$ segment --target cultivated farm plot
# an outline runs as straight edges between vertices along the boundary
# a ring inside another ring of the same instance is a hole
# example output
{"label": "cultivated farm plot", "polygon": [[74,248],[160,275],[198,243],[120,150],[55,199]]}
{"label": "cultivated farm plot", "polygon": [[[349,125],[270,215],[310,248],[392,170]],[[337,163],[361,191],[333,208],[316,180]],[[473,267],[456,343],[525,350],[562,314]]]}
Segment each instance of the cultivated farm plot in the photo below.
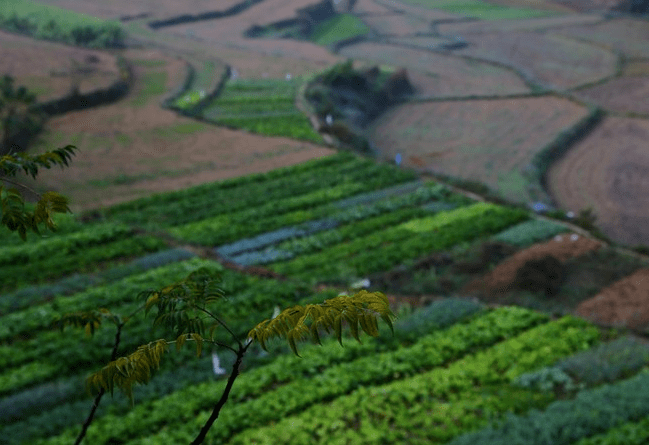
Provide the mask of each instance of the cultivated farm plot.
{"label": "cultivated farm plot", "polygon": [[390,37],[387,42],[404,47],[415,47],[424,50],[437,50],[442,49],[444,45],[457,42],[457,39],[435,36],[410,36],[406,37]]}
{"label": "cultivated farm plot", "polygon": [[241,0],[220,0],[216,3],[210,0],[190,0],[179,3],[174,0],[141,0],[134,2],[127,0],[107,0],[99,2],[81,2],[74,0],[42,0],[43,3],[105,19],[116,19],[120,17],[131,17],[146,14],[146,20],[164,19],[189,14],[197,14],[217,10],[224,10],[238,4]]}
{"label": "cultivated farm plot", "polygon": [[[404,67],[408,70],[410,78],[416,89],[416,97],[463,97],[475,95],[499,95],[525,93],[530,91],[521,78],[509,70],[484,62],[472,61],[422,50],[401,47],[397,45],[366,42],[347,46],[341,50],[340,54],[346,57],[395,66]],[[415,71],[424,75],[416,76]]]}
{"label": "cultivated farm plot", "polygon": [[464,35],[499,32],[530,31],[538,31],[555,28],[560,29],[583,25],[591,26],[603,21],[601,15],[597,14],[567,14],[554,17],[545,17],[524,19],[483,21],[470,21],[443,23],[437,25],[438,32],[443,35]]}
{"label": "cultivated farm plot", "polygon": [[27,37],[0,31],[0,46],[1,74],[7,74],[14,77],[16,87],[22,85],[37,95],[37,100],[42,102],[63,97],[69,94],[74,84],[78,82],[79,92],[83,94],[99,89],[107,88],[119,79],[119,69],[116,62],[116,57],[106,52],[75,47],[52,42],[34,40]]}
{"label": "cultivated farm plot", "polygon": [[599,44],[625,53],[627,57],[649,58],[649,47],[646,43],[649,38],[649,24],[646,20],[627,18],[612,19],[600,24],[577,26],[564,28],[560,32],[565,35]]}
{"label": "cultivated farm plot", "polygon": [[645,115],[649,115],[649,77],[643,76],[623,76],[610,80],[603,84],[597,85],[593,87],[576,91],[575,94],[578,98],[589,102],[610,111],[614,111],[620,113],[635,113]]}
{"label": "cultivated farm plot", "polygon": [[528,7],[505,7],[479,0],[464,1],[459,3],[451,0],[400,0],[400,2],[424,8],[428,8],[440,10],[470,18],[482,20],[518,19],[550,16],[556,13],[547,10],[539,9],[532,9]]}
{"label": "cultivated farm plot", "polygon": [[612,52],[597,46],[550,33],[524,32],[514,32],[506,33],[499,32],[491,34],[467,35],[468,47],[457,51],[460,54],[493,61],[514,67],[542,85],[552,88],[565,89],[572,88],[585,84],[592,83],[613,75],[617,67],[617,56]]}
{"label": "cultivated farm plot", "polygon": [[596,224],[604,233],[615,241],[631,245],[649,243],[645,228],[649,222],[647,211],[649,207],[649,158],[646,148],[646,142],[649,137],[649,124],[646,120],[615,117],[608,117],[586,137],[567,152],[561,159],[551,166],[548,173],[548,187],[551,194],[561,208],[576,211],[592,207],[597,218]]}
{"label": "cultivated farm plot", "polygon": [[476,100],[456,102],[438,102],[410,104],[403,105],[387,113],[376,122],[372,129],[370,138],[382,159],[394,159],[399,152],[405,165],[470,180],[476,180],[484,183],[504,197],[520,203],[529,199],[524,171],[537,153],[541,151],[563,131],[568,129],[587,115],[587,109],[564,99],[546,97],[509,100]]}
{"label": "cultivated farm plot", "polygon": [[76,210],[119,202],[156,191],[176,189],[209,181],[263,171],[329,154],[330,150],[307,143],[283,138],[270,139],[203,124],[161,108],[161,102],[168,92],[182,84],[186,73],[183,62],[155,51],[128,50],[124,56],[134,63],[136,82],[130,94],[119,102],[95,109],[78,111],[51,119],[33,149],[34,152],[70,144],[80,148],[70,168],[63,171],[54,169],[42,172],[37,181],[38,189],[55,189],[71,197],[72,208]]}
{"label": "cultivated farm plot", "polygon": [[428,33],[432,32],[432,28],[428,20],[423,18],[404,14],[393,14],[390,15],[364,16],[360,19],[377,34],[380,36],[404,36],[421,33]]}

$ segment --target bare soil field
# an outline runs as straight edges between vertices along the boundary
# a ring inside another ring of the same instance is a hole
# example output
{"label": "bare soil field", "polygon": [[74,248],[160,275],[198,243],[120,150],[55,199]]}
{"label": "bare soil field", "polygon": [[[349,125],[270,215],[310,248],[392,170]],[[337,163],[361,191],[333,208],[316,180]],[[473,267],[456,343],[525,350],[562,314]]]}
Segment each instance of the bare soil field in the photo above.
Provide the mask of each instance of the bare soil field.
{"label": "bare soil field", "polygon": [[432,32],[432,27],[429,21],[424,18],[411,15],[399,14],[395,14],[389,15],[384,15],[362,16],[361,20],[379,36],[406,36],[421,33],[428,33]]}
{"label": "bare soil field", "polygon": [[16,86],[23,85],[36,94],[39,101],[44,101],[63,97],[70,93],[72,86],[76,83],[81,94],[101,88],[106,88],[119,79],[119,69],[116,62],[116,57],[107,52],[84,49],[46,41],[38,41],[27,37],[0,31],[0,72],[14,77]]}
{"label": "bare soil field", "polygon": [[567,89],[594,82],[613,75],[617,65],[617,58],[615,54],[601,47],[549,33],[524,32],[492,33],[466,36],[469,43],[469,47],[457,51],[457,53],[490,60],[514,67],[530,76],[541,84],[552,88]]}
{"label": "bare soil field", "polygon": [[647,212],[649,205],[649,154],[646,148],[649,137],[649,121],[642,119],[608,117],[584,139],[573,147],[567,154],[550,168],[547,178],[551,195],[562,208],[577,211],[591,206],[597,218],[596,224],[607,235],[616,241],[631,245],[642,244],[649,244],[649,216]]}
{"label": "bare soil field", "polygon": [[152,50],[129,50],[124,54],[135,66],[136,83],[133,89],[125,99],[115,104],[71,113],[50,120],[33,152],[71,143],[80,148],[70,167],[64,170],[54,169],[42,172],[35,185],[44,190],[56,190],[70,197],[75,211],[117,203],[155,192],[180,189],[189,186],[254,172],[259,172],[331,154],[331,150],[306,143],[283,138],[267,138],[207,125],[178,115],[172,111],[161,108],[160,102],[167,92],[182,83],[185,73],[183,61]]}
{"label": "bare soil field", "polygon": [[481,100],[406,104],[386,113],[375,124],[370,132],[370,138],[383,159],[392,159],[401,152],[404,166],[482,182],[506,198],[518,202],[528,201],[524,171],[535,155],[554,139],[560,132],[572,126],[587,114],[587,110],[567,100],[553,97],[511,99],[509,100]]}
{"label": "bare soil field", "polygon": [[[416,88],[418,97],[440,97],[482,95],[497,95],[523,93],[530,91],[521,78],[512,72],[491,64],[463,59],[422,50],[401,47],[396,45],[365,42],[344,47],[340,52],[342,56],[390,65],[397,67],[405,67],[411,75],[411,80]],[[426,77],[415,77],[416,70],[423,73]]]}
{"label": "bare soil field", "polygon": [[[393,10],[403,14],[421,18],[429,22],[445,20],[452,20],[456,19],[461,20],[465,20],[463,16],[447,12],[442,10],[438,10],[412,5],[397,1],[377,0],[367,0],[383,6],[388,6]],[[353,11],[357,12],[357,5]]]}
{"label": "bare soil field", "polygon": [[450,43],[454,40],[452,39],[444,37],[430,36],[410,36],[406,37],[393,37],[388,39],[387,42],[389,43],[406,47],[415,47],[424,50],[429,50],[431,49],[436,50],[440,49],[445,45]]}
{"label": "bare soil field", "polygon": [[595,25],[588,25],[568,27],[561,30],[561,34],[570,36],[600,44],[606,47],[615,49],[623,52],[629,57],[640,57],[649,58],[649,45],[646,44],[649,40],[649,21],[637,19],[625,18],[618,18],[609,20],[603,23]]}
{"label": "bare soil field", "polygon": [[565,5],[557,1],[539,0],[489,0],[490,3],[505,7],[524,8],[528,8],[540,10],[544,10],[558,12],[574,12],[575,10],[568,5]]}
{"label": "bare soil field", "polygon": [[590,299],[583,302],[576,308],[575,313],[598,324],[614,327],[628,327],[633,329],[644,330],[649,327],[649,306],[647,302],[649,298],[649,269],[642,269],[604,289],[598,294]]}
{"label": "bare soil field", "polygon": [[649,76],[623,76],[611,80],[603,84],[575,92],[575,95],[579,98],[599,106],[607,110],[622,113],[632,113],[643,114],[649,116]]}
{"label": "bare soil field", "polygon": [[101,2],[73,0],[42,0],[42,3],[87,14],[104,19],[116,19],[123,16],[131,17],[148,13],[147,20],[165,19],[176,16],[219,10],[225,10],[241,2],[241,0],[220,0],[216,2],[212,0],[185,0],[181,2],[174,0],[139,0],[135,2],[127,0],[102,0]]}
{"label": "bare soil field", "polygon": [[436,27],[438,32],[443,35],[462,35],[486,33],[542,30],[549,29],[569,27],[583,25],[590,25],[602,22],[603,18],[598,14],[570,14],[554,17],[548,17],[508,20],[478,21],[469,21],[445,23],[438,24]]}

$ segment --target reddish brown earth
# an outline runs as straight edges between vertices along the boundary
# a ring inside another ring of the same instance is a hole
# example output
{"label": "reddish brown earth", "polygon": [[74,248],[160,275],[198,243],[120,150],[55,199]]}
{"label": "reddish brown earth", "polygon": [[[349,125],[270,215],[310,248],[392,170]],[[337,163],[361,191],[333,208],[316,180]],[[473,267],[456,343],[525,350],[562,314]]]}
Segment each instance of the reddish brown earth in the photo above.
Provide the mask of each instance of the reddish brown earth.
{"label": "reddish brown earth", "polygon": [[518,270],[529,260],[539,259],[549,255],[562,262],[574,257],[578,257],[601,247],[601,242],[572,233],[557,236],[550,241],[535,244],[524,250],[518,252],[500,263],[488,274],[467,284],[460,292],[460,294],[469,295],[477,293],[491,302],[498,302],[498,298],[502,296],[511,290]]}
{"label": "reddish brown earth", "polygon": [[568,27],[582,25],[592,26],[593,24],[602,22],[603,18],[598,14],[570,14],[554,17],[548,17],[508,20],[508,19],[471,22],[463,21],[444,23],[437,25],[438,32],[443,35],[459,35],[499,32],[529,31]]}
{"label": "reddish brown earth", "polygon": [[572,88],[601,80],[614,74],[617,66],[617,58],[614,53],[598,46],[551,33],[524,32],[468,34],[464,36],[470,44],[467,48],[457,51],[457,53],[494,61],[516,68],[542,85],[562,89]]}
{"label": "reddish brown earth", "polygon": [[597,218],[596,224],[607,235],[615,241],[631,245],[640,244],[649,244],[649,235],[646,228],[649,224],[649,217],[646,212],[649,207],[649,154],[647,150],[647,140],[649,140],[649,121],[644,119],[635,119],[615,117],[608,117],[550,168],[547,178],[550,192],[561,208],[576,212],[587,207],[592,207]]}
{"label": "reddish brown earth", "polygon": [[[55,190],[71,197],[73,211],[113,204],[156,192],[180,189],[189,186],[255,172],[261,172],[331,154],[332,150],[312,144],[284,138],[269,138],[200,123],[160,107],[160,101],[167,91],[182,83],[185,73],[183,62],[156,51],[129,50],[124,54],[128,59],[162,61],[164,65],[157,67],[135,66],[135,84],[128,97],[115,104],[71,113],[51,119],[35,151],[71,143],[80,149],[70,167],[64,170],[54,169],[42,172],[37,183],[42,189]],[[162,94],[146,95],[147,85],[137,81],[157,72],[166,72],[167,83]]]}
{"label": "reddish brown earth", "polygon": [[362,16],[361,20],[378,35],[397,36],[405,36],[417,33],[428,33],[432,32],[430,21],[422,17],[395,13],[391,15],[380,15]]}
{"label": "reddish brown earth", "polygon": [[438,97],[480,95],[496,95],[522,93],[529,92],[529,89],[519,77],[511,71],[486,63],[465,60],[461,58],[440,54],[422,50],[402,47],[396,45],[367,42],[346,46],[340,51],[341,56],[399,67],[405,67],[408,71],[412,82],[417,90],[417,95],[421,97]]}
{"label": "reddish brown earth", "polygon": [[583,302],[576,308],[575,313],[596,323],[603,325],[615,327],[628,327],[633,329],[644,330],[649,326],[649,269],[642,269],[604,289],[598,294],[590,299]]}
{"label": "reddish brown earth", "polygon": [[400,106],[385,113],[372,127],[370,139],[383,159],[391,160],[401,152],[404,166],[483,182],[506,198],[522,203],[529,199],[523,172],[535,155],[554,139],[559,133],[577,122],[587,114],[586,109],[567,100],[553,97],[511,99],[412,103]]}
{"label": "reddish brown earth", "polygon": [[614,111],[621,113],[633,113],[649,115],[649,76],[623,76],[611,80],[603,84],[586,89],[579,90],[574,94],[579,98],[595,104],[607,110]]}
{"label": "reddish brown earth", "polygon": [[80,48],[47,41],[39,41],[23,36],[0,31],[0,59],[2,67],[2,75],[7,74],[14,77],[16,86],[23,85],[36,94],[39,102],[62,97],[69,93],[74,80],[72,72],[77,67],[87,70],[87,74],[78,76],[79,93],[85,93],[100,88],[106,88],[119,79],[119,69],[116,62],[116,57],[106,52]]}

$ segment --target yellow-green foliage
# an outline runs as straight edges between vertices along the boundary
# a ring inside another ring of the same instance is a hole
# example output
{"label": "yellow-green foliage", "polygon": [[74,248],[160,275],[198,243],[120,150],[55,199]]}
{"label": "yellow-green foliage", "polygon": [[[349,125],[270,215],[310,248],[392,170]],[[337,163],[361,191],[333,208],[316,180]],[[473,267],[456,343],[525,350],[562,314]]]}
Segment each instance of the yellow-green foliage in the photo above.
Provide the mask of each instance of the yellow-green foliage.
{"label": "yellow-green foliage", "polygon": [[[294,353],[299,356],[296,345],[296,341],[304,339],[310,335],[315,343],[320,344],[319,330],[323,329],[327,333],[334,331],[337,339],[342,346],[342,321],[346,321],[354,338],[360,342],[358,326],[369,336],[378,336],[378,329],[377,316],[381,317],[392,330],[392,320],[394,316],[389,307],[389,302],[386,296],[379,292],[371,293],[363,290],[351,297],[347,296],[339,296],[335,298],[326,300],[321,304],[309,304],[304,307],[296,306],[286,309],[271,320],[264,320],[252,329],[247,336],[253,340],[259,341],[262,348],[266,349],[266,341],[275,337],[285,337]],[[310,319],[311,325],[306,324]]]}

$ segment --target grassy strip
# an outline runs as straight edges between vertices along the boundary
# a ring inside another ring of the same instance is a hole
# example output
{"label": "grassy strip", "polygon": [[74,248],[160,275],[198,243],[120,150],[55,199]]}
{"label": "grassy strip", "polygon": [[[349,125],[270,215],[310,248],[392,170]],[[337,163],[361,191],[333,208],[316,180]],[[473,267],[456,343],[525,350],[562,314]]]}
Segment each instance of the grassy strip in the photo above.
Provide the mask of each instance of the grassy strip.
{"label": "grassy strip", "polygon": [[42,4],[29,0],[3,0],[0,12],[0,27],[9,31],[27,35],[40,39],[59,41],[67,44],[97,48],[120,48],[124,46],[125,33],[118,21],[107,21],[91,16],[52,6]]}
{"label": "grassy strip", "polygon": [[315,276],[324,281],[329,280],[347,282],[350,278],[357,279],[370,273],[386,270],[406,260],[416,258],[428,252],[448,248],[458,243],[499,231],[528,217],[526,211],[484,203],[478,203],[473,205],[450,211],[441,212],[433,216],[411,221],[355,240],[326,249],[319,253],[303,256],[287,262],[274,265],[272,269],[279,273],[308,280]]}
{"label": "grassy strip", "polygon": [[317,143],[321,143],[323,140],[319,133],[314,130],[308,118],[301,114],[297,114],[274,116],[271,115],[262,117],[220,117],[210,119],[216,124],[236,129],[242,129],[250,132],[267,136],[280,136]]}
{"label": "grassy strip", "polygon": [[110,207],[103,212],[103,217],[111,221],[120,221],[128,224],[165,226],[185,223],[250,206],[257,205],[285,196],[290,196],[304,190],[299,187],[315,187],[318,182],[340,171],[345,172],[349,169],[361,169],[368,165],[367,161],[361,160],[349,154],[336,154],[289,167],[276,169],[266,173],[248,175],[223,181],[200,185],[178,191],[158,194]]}
{"label": "grassy strip", "polygon": [[320,45],[330,45],[340,41],[367,34],[370,30],[362,21],[352,14],[339,14],[317,25],[309,38],[310,41]]}
{"label": "grassy strip", "polygon": [[557,15],[557,13],[545,10],[539,10],[527,8],[518,8],[506,7],[493,4],[478,0],[465,0],[461,1],[451,0],[399,0],[409,4],[442,10],[464,16],[485,20],[520,19],[543,17],[547,17]]}
{"label": "grassy strip", "polygon": [[513,226],[493,236],[491,240],[508,243],[520,247],[525,247],[540,241],[546,240],[556,235],[571,231],[566,227],[550,221],[537,219],[533,219]]}
{"label": "grassy strip", "polygon": [[[277,410],[287,410],[280,403],[270,402],[274,394],[282,393],[288,396],[295,391],[310,394],[311,403],[326,397],[326,393],[353,383],[359,372],[348,378],[333,370],[339,370],[337,366],[327,371],[326,382],[319,383],[323,369],[339,363],[343,366],[352,366],[355,361],[344,363],[362,356],[366,357],[361,363],[373,362],[371,379],[379,378],[380,373],[389,379],[398,378],[391,369],[381,369],[374,360],[375,349],[348,341],[344,349],[330,340],[324,348],[303,348],[303,359],[287,356],[278,358],[271,364],[241,375],[234,388],[230,403],[231,409],[224,409],[219,427],[212,432],[221,437],[243,427],[242,418],[248,423],[252,421],[246,408],[250,409],[264,406],[258,415],[278,417]],[[164,427],[166,431],[182,432],[186,434],[194,433],[195,426],[193,420],[197,412],[210,406],[222,391],[224,382],[217,384],[204,384],[194,386],[147,404],[139,405],[124,417],[107,416],[96,423],[88,432],[88,437],[93,443],[101,444],[112,438],[123,441],[145,436],[160,429],[161,425],[173,422],[173,428]],[[511,335],[546,319],[540,314],[516,308],[486,314],[473,319],[465,324],[453,326],[447,330],[425,337],[411,348],[393,351],[401,356],[393,358],[396,366],[405,370],[410,366],[415,370],[415,363],[411,364],[404,357],[410,357],[418,363],[432,362],[437,363],[448,361],[468,351],[477,345],[496,341],[503,336]],[[69,439],[66,434],[42,443],[67,443]],[[174,420],[163,414],[170,408],[181,415]],[[283,382],[277,389],[259,396],[264,390]],[[177,443],[178,437],[166,437],[166,443]],[[293,404],[298,403],[302,397],[293,397]],[[315,378],[303,379],[303,372]],[[343,379],[336,383],[337,376]],[[315,390],[306,391],[310,386]],[[314,385],[322,389],[316,391]]]}

